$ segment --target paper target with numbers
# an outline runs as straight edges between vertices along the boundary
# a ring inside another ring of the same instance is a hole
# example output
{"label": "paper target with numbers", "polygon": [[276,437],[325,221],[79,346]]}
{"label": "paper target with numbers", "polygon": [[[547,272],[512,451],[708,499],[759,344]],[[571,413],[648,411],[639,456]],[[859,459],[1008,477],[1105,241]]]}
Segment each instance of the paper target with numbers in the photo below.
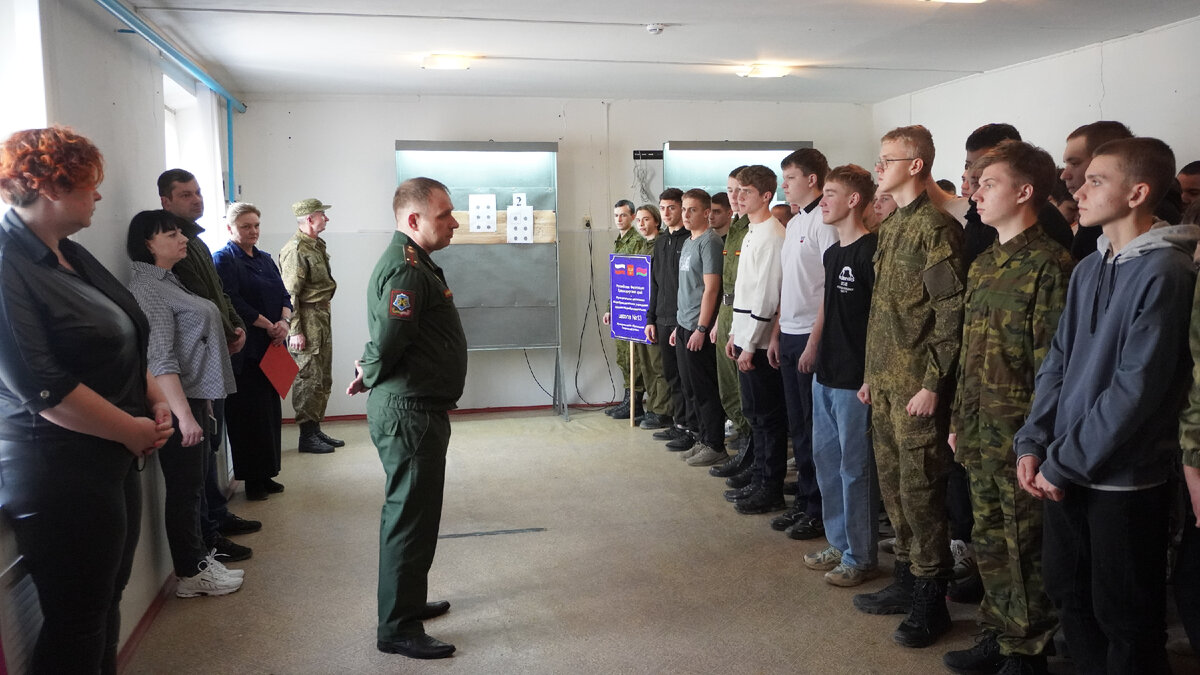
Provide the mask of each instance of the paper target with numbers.
{"label": "paper target with numbers", "polygon": [[469,232],[496,232],[497,228],[496,203],[496,194],[469,194],[469,209],[470,213]]}
{"label": "paper target with numbers", "polygon": [[509,206],[507,210],[507,243],[528,244],[533,243],[533,231],[534,225],[533,208],[529,206]]}

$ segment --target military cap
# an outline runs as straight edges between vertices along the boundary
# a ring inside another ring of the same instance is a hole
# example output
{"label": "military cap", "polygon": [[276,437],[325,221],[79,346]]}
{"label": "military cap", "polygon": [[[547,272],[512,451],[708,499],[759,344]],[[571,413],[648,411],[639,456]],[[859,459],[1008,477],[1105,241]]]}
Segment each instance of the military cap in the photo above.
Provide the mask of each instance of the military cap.
{"label": "military cap", "polygon": [[306,216],[315,212],[328,210],[333,207],[331,205],[323,204],[321,200],[313,198],[309,198],[297,202],[292,205],[293,212],[296,217]]}

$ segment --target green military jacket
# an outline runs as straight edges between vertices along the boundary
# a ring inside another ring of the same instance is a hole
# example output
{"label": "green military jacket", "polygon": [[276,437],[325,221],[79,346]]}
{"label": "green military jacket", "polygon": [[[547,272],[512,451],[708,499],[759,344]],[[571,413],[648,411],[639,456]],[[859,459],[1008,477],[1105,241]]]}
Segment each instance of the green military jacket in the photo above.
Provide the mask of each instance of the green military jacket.
{"label": "green military jacket", "polygon": [[940,394],[952,375],[959,352],[963,306],[963,229],[953,218],[933,205],[923,192],[916,200],[888,216],[880,226],[878,248],[874,260],[876,279],[873,291],[866,343],[865,381],[874,387],[882,387],[913,396],[921,387]]}
{"label": "green military jacket", "polygon": [[637,232],[636,228],[631,226],[627,231],[616,238],[614,242],[614,253],[621,254],[635,254],[640,246],[644,238]]}
{"label": "green military jacket", "polygon": [[640,255],[652,256],[654,248],[655,239],[647,239],[641,236],[637,248],[630,253]]}
{"label": "green military jacket", "polygon": [[191,227],[184,231],[187,241],[187,256],[173,267],[172,271],[188,291],[214,302],[220,313],[226,341],[233,342],[236,337],[235,331],[239,328],[245,330],[245,324],[234,308],[229,297],[224,291],[223,286],[214,266],[211,250],[198,236],[205,230],[193,222]]}
{"label": "green military jacket", "polygon": [[1011,440],[1025,420],[1033,401],[1035,376],[1049,349],[1065,302],[1073,260],[1068,250],[1048,236],[1040,225],[1035,225],[1004,243],[995,240],[975,261],[969,271],[964,302],[964,318],[952,426],[957,435],[957,455],[960,461],[977,460],[984,456],[1014,465]]}
{"label": "green military jacket", "polygon": [[748,232],[749,220],[748,216],[741,215],[731,223],[724,239],[723,254],[722,291],[721,301],[718,307],[717,328],[718,339],[723,340],[727,339],[732,326],[733,302],[726,302],[726,298],[732,298],[734,291],[742,243]]}
{"label": "green military jacket", "polygon": [[360,363],[365,387],[403,399],[407,408],[427,410],[446,410],[454,408],[464,389],[467,363],[466,339],[459,315],[441,269],[433,263],[428,254],[404,233],[397,231],[371,274],[367,292],[369,341],[366,345]]}
{"label": "green military jacket", "polygon": [[[294,307],[289,335],[307,335],[305,324],[309,313],[306,309],[316,306],[327,311],[337,285],[331,274],[329,258],[324,240],[319,237],[311,237],[298,230],[283,248],[280,254],[281,275]],[[317,328],[328,330],[328,326]]]}
{"label": "green military jacket", "polygon": [[1180,424],[1180,442],[1182,450],[1182,463],[1186,466],[1200,468],[1200,277],[1198,279],[1193,301],[1189,334],[1190,348],[1193,360],[1193,383],[1189,393],[1188,401],[1181,415]]}

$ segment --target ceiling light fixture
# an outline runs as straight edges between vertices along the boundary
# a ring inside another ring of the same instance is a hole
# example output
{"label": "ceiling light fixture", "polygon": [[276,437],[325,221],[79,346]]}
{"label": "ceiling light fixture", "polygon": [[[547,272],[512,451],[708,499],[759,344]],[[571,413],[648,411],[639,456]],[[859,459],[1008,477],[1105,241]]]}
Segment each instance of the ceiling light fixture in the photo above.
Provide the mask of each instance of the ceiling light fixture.
{"label": "ceiling light fixture", "polygon": [[936,2],[952,4],[980,4],[987,1],[985,0],[921,0],[924,2]]}
{"label": "ceiling light fixture", "polygon": [[463,55],[447,54],[429,54],[422,59],[421,66],[424,69],[443,70],[465,70],[469,69],[472,62],[476,57]]}
{"label": "ceiling light fixture", "polygon": [[764,64],[754,64],[747,66],[743,66],[736,69],[735,72],[739,77],[762,78],[779,78],[788,75],[791,69],[789,66]]}

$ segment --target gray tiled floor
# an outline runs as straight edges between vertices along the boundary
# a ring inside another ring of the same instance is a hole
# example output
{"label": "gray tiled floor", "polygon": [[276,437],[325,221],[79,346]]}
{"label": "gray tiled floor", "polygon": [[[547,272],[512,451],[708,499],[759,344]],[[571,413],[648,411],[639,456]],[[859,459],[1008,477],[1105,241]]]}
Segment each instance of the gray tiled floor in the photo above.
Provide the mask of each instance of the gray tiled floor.
{"label": "gray tiled floor", "polygon": [[[431,575],[431,597],[451,600],[451,613],[425,625],[430,634],[459,646],[454,658],[439,662],[418,662],[379,653],[374,646],[377,528],[383,474],[363,423],[328,424],[325,429],[349,444],[331,456],[285,454],[281,477],[288,490],[266,502],[245,503],[240,494],[231,502],[239,515],[264,521],[264,531],[240,539],[255,549],[242,591],[224,598],[170,599],[136,652],[126,673],[265,673],[294,674],[416,672],[477,673],[939,673],[942,651],[971,645],[973,608],[953,605],[954,632],[939,645],[922,651],[895,646],[889,637],[900,617],[866,616],[851,609],[852,591],[830,587],[800,563],[801,554],[823,547],[824,542],[794,542],[768,528],[769,516],[739,516],[719,495],[724,486],[704,469],[687,467],[642,430],[632,430],[595,412],[574,412],[570,424],[546,413],[454,417],[442,534],[546,528],[542,531],[442,539]],[[1196,660],[1176,660],[1177,672],[1195,672]],[[294,446],[295,428],[287,427],[284,442]],[[866,587],[873,590],[887,583],[881,578]]]}

